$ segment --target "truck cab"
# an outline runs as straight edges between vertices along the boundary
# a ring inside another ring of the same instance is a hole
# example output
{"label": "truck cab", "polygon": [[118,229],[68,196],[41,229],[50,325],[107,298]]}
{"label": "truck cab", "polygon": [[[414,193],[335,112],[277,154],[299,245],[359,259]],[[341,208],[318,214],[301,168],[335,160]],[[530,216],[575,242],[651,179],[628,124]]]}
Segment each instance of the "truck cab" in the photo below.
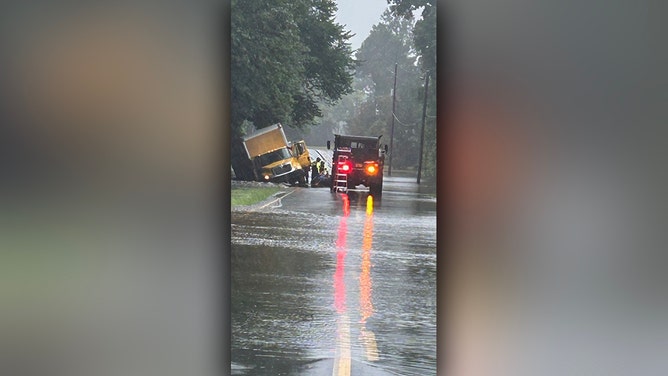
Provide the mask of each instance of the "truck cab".
{"label": "truck cab", "polygon": [[304,140],[300,140],[298,141],[293,141],[290,145],[292,153],[297,159],[300,166],[306,171],[310,170],[311,161],[309,152]]}
{"label": "truck cab", "polygon": [[302,169],[297,160],[288,148],[282,148],[260,155],[253,159],[254,166],[258,172],[258,180],[265,181],[296,183],[301,183],[302,176],[298,171]]}

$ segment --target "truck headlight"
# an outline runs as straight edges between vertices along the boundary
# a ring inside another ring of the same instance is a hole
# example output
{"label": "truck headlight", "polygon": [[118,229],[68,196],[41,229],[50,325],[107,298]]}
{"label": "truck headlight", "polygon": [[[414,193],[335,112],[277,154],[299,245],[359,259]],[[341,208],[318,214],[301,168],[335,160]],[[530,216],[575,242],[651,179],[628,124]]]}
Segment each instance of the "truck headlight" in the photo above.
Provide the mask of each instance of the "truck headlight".
{"label": "truck headlight", "polygon": [[269,175],[264,175],[264,179],[267,180],[269,180],[270,176],[269,178]]}

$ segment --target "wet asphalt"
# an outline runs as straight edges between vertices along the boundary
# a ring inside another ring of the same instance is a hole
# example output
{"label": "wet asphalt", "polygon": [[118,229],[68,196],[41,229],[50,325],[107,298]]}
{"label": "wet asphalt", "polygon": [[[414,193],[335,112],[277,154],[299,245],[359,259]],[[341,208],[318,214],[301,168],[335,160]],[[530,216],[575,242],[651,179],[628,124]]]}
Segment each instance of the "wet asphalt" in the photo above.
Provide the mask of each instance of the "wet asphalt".
{"label": "wet asphalt", "polygon": [[282,198],[250,211],[232,211],[232,295],[231,299],[232,329],[232,375],[436,375],[436,201],[432,187],[416,185],[415,178],[386,177],[382,199],[370,197],[367,192],[332,193],[326,188],[288,188]]}

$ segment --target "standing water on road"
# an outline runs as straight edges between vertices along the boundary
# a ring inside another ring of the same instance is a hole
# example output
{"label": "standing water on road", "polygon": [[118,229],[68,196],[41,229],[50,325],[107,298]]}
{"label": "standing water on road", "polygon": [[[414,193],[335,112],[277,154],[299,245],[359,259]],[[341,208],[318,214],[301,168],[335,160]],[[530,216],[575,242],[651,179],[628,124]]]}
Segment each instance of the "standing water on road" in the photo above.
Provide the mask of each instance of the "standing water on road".
{"label": "standing water on road", "polygon": [[294,188],[292,193],[259,211],[233,211],[232,216],[232,375],[436,375],[436,200],[434,194],[422,192],[412,179],[386,177],[382,200],[375,199],[364,192],[332,193],[327,189]]}

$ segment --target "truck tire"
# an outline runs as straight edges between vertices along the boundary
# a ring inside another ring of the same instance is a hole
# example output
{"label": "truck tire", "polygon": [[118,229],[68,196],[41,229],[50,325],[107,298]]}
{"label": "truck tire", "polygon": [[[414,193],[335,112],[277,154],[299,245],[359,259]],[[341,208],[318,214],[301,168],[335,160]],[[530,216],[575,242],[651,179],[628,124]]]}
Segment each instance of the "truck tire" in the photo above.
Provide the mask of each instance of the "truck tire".
{"label": "truck tire", "polygon": [[375,198],[380,198],[382,195],[382,180],[378,181],[380,182],[377,182],[370,184],[369,190],[369,194]]}

